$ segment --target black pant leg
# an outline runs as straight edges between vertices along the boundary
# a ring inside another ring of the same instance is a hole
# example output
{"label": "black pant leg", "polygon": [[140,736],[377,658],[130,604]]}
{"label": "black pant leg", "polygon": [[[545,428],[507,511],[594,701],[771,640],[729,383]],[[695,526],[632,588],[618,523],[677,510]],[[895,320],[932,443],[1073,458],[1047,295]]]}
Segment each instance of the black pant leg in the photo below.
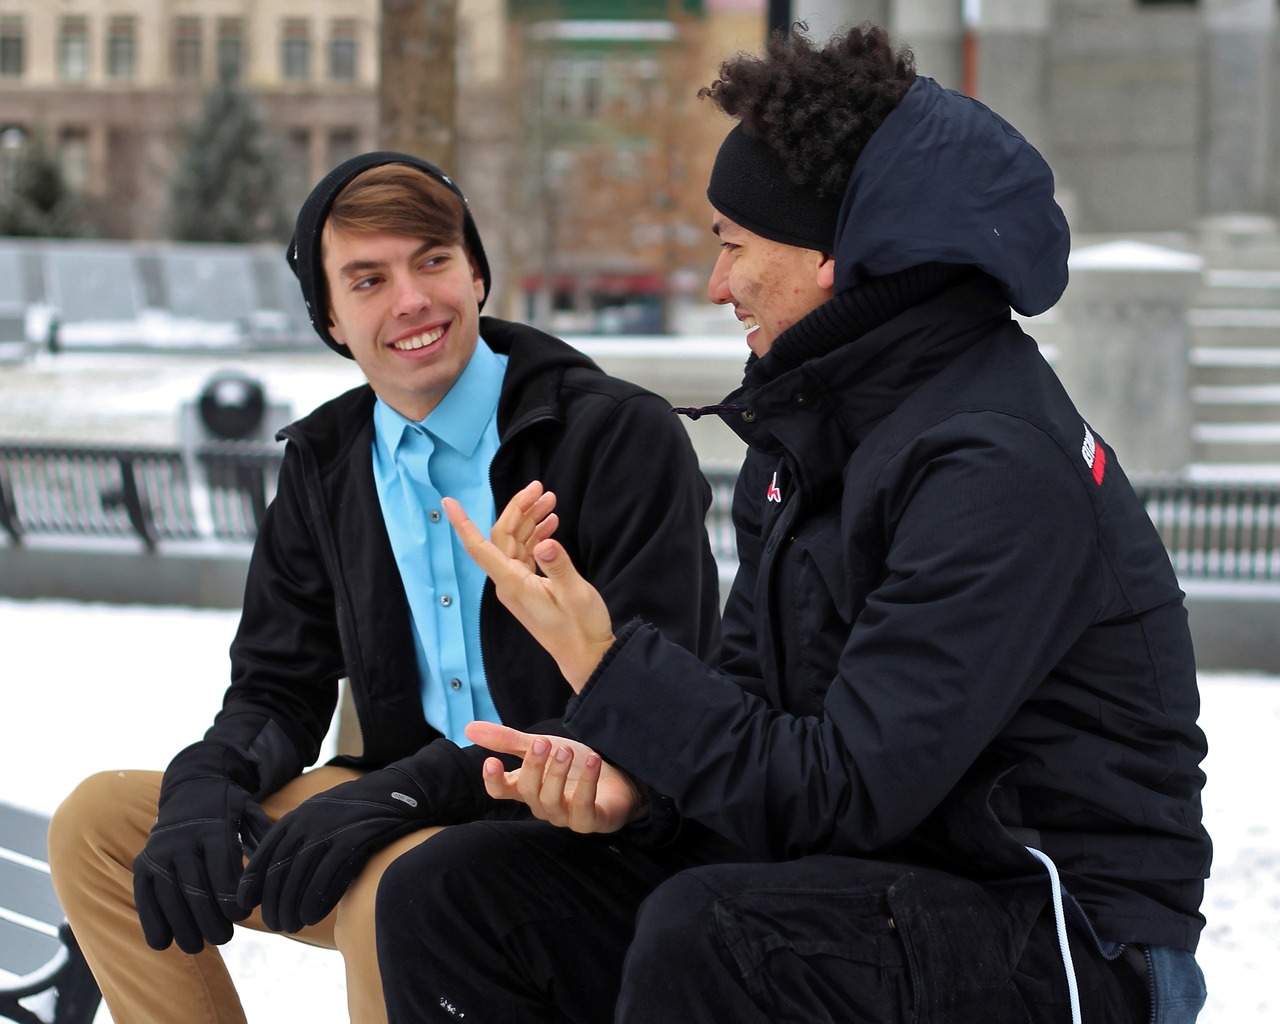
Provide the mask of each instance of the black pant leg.
{"label": "black pant leg", "polygon": [[[1013,890],[991,890],[941,872],[852,858],[816,856],[782,864],[714,865],[685,871],[664,882],[641,907],[618,1002],[617,1024],[787,1024],[892,1024],[925,1017],[935,1024],[1044,1024],[1070,1019],[1065,969],[1059,954],[1047,882]],[[1106,962],[1088,942],[1072,942],[1085,1018],[1099,1024],[1139,1024],[1147,1018],[1141,983],[1126,965]]]}
{"label": "black pant leg", "polygon": [[420,1024],[431,1021],[520,1022],[573,1022],[577,1024],[608,1024],[612,1019],[624,955],[632,935],[635,911],[643,899],[669,872],[646,855],[608,837],[580,835],[536,821],[484,822],[450,827],[394,862],[380,882],[376,908],[378,954],[390,1024]]}

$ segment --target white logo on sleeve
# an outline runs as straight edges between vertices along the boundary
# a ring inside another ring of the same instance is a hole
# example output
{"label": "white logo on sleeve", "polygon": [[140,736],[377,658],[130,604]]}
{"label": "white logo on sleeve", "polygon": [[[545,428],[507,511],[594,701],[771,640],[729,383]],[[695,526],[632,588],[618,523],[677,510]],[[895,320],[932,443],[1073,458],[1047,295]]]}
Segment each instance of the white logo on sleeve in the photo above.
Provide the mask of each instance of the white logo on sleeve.
{"label": "white logo on sleeve", "polygon": [[1084,437],[1081,452],[1084,461],[1090,470],[1096,484],[1101,485],[1104,477],[1106,464],[1106,456],[1105,449],[1100,446],[1086,424],[1084,428]]}

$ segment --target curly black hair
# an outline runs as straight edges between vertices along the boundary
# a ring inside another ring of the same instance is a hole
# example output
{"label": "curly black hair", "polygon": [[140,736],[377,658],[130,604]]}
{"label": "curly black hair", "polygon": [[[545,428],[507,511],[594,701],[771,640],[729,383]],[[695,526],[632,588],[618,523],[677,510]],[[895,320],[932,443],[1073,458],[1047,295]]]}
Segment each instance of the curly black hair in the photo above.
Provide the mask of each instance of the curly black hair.
{"label": "curly black hair", "polygon": [[806,22],[797,22],[789,35],[776,31],[769,41],[764,56],[742,52],[721,63],[719,79],[698,91],[699,98],[710,98],[721,110],[742,122],[745,131],[761,139],[781,156],[794,183],[812,187],[819,197],[841,196],[856,161],[867,141],[916,80],[914,56],[908,47],[893,48],[884,29],[864,22],[818,47],[808,39]]}

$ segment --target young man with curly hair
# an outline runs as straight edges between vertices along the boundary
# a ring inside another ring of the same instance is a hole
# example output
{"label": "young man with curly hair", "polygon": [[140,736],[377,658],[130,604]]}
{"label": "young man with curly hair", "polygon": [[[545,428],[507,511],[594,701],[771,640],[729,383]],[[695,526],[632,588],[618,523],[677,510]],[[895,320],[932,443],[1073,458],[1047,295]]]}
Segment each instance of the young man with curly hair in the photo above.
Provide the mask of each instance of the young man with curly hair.
{"label": "young man with curly hair", "polygon": [[[496,599],[492,587],[461,549],[441,512],[441,494],[466,494],[485,523],[535,476],[553,478],[568,497],[561,524],[567,544],[618,615],[656,616],[688,648],[707,658],[718,646],[719,580],[703,524],[711,496],[686,431],[659,396],[605,374],[580,351],[529,326],[480,315],[491,279],[479,232],[459,187],[442,170],[410,154],[374,151],[343,162],[318,183],[300,211],[288,257],[321,340],[358,364],[368,383],[335,398],[281,431],[286,443],[277,491],[254,545],[224,703],[203,739],[178,752],[165,771],[106,771],[87,779],[59,808],[49,833],[53,882],[114,1019],[124,1024],[234,1024],[246,1016],[219,950],[240,923],[343,952],[351,1021],[373,1024],[386,1018],[374,945],[374,897],[382,868],[447,825],[486,817],[529,818],[525,807],[488,800],[479,773],[486,754],[467,743],[462,729],[475,718],[554,730],[571,692],[553,663]],[[313,768],[333,716],[341,677],[348,678],[363,741],[361,753]],[[575,864],[588,874],[603,857],[619,881],[643,892],[667,873],[641,851],[615,855],[578,843]],[[664,579],[672,564],[682,567],[678,587]]]}
{"label": "young man with curly hair", "polygon": [[[477,723],[467,733],[481,745],[525,758],[516,772],[486,761],[484,783],[494,798],[519,800],[565,831],[672,844],[703,828],[734,846],[730,857],[672,874],[628,917],[597,909],[609,877],[581,877],[473,836],[470,857],[494,898],[477,912],[468,880],[436,877],[429,843],[393,866],[378,893],[378,943],[392,1020],[609,1020],[575,1013],[563,993],[615,983],[617,1022],[850,1022],[1186,1024],[1205,999],[1194,956],[1211,845],[1201,823],[1203,737],[1186,609],[1165,550],[1110,447],[1079,413],[1011,311],[1040,314],[1065,290],[1069,239],[1048,166],[1019,133],[985,107],[920,75],[879,29],[864,25],[816,47],[802,33],[726,63],[707,95],[739,122],[721,145],[708,190],[721,251],[707,288],[711,301],[733,305],[752,353],[741,387],[713,409],[750,445],[733,502],[740,566],[726,610],[719,666],[701,665],[650,623],[614,617],[556,539],[544,503],[499,524],[488,542],[455,501],[445,509],[504,601],[554,657],[577,694],[564,719],[575,742]],[[607,977],[592,950],[607,929],[633,936],[622,976]]]}

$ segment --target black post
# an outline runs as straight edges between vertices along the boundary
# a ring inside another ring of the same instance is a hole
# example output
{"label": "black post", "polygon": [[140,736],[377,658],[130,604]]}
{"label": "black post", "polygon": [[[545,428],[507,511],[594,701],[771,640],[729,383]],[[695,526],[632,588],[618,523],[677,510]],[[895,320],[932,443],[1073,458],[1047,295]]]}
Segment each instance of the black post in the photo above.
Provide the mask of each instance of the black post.
{"label": "black post", "polygon": [[770,38],[775,32],[780,31],[785,35],[789,35],[792,19],[791,0],[768,0],[767,14],[768,20],[768,34]]}

